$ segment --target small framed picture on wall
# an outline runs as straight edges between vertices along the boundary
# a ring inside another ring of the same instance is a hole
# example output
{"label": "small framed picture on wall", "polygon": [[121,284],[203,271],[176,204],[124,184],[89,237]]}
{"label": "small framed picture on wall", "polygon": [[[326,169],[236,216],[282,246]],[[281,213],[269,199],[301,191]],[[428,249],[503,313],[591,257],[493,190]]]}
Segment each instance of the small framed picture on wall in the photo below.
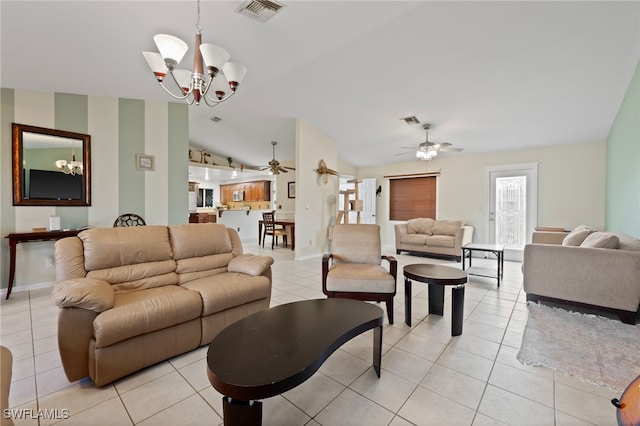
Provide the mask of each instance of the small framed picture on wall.
{"label": "small framed picture on wall", "polygon": [[289,182],[288,185],[288,198],[296,198],[295,195],[295,182]]}
{"label": "small framed picture on wall", "polygon": [[154,171],[154,156],[150,155],[140,154],[136,154],[136,169],[138,170],[149,171]]}

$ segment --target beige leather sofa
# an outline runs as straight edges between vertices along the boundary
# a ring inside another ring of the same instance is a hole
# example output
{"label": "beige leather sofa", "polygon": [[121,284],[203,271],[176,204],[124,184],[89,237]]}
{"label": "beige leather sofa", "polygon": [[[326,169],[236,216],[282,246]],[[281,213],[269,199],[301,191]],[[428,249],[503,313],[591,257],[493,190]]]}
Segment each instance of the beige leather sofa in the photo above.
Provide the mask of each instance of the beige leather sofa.
{"label": "beige leather sofa", "polygon": [[13,426],[14,424],[10,411],[4,411],[9,409],[9,396],[12,377],[12,373],[13,359],[11,351],[6,346],[0,346],[0,409],[2,410],[0,413],[0,426]]}
{"label": "beige leather sofa", "polygon": [[429,218],[418,218],[412,219],[405,223],[394,225],[395,231],[396,255],[404,251],[423,254],[435,257],[453,258],[460,262],[461,260],[461,247],[466,244],[472,242],[474,228],[458,220],[436,220]]}
{"label": "beige leather sofa", "polygon": [[60,307],[58,322],[58,341],[60,356],[67,377],[71,382],[90,375],[96,386],[101,386],[148,366],[207,344],[225,327],[250,314],[269,307],[271,294],[271,257],[244,254],[237,232],[220,224],[207,223],[170,226],[144,226],[85,230],[77,236],[57,241],[55,246],[56,282],[52,294],[53,302]]}
{"label": "beige leather sofa", "polygon": [[[555,242],[555,244],[529,244],[525,246],[523,262],[523,288],[527,295],[527,300],[534,301],[546,300],[559,303],[566,303],[598,310],[614,312],[626,323],[635,323],[640,302],[640,240],[620,233],[608,233],[617,238],[617,248],[608,248],[590,247],[583,245],[561,245],[570,234],[552,236],[547,234],[543,236],[546,242]],[[590,238],[594,241],[599,236],[594,232]],[[585,244],[586,240],[577,244]]]}

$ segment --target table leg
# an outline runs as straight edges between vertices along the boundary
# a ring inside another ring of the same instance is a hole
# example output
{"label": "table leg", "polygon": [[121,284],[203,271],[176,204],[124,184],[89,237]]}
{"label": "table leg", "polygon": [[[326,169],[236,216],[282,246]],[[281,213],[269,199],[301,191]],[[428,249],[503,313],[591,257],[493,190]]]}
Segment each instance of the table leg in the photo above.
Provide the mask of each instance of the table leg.
{"label": "table leg", "polygon": [[466,256],[468,252],[467,250],[463,248],[462,251],[462,269],[463,271],[466,270],[465,264],[466,258]]}
{"label": "table leg", "polygon": [[405,277],[405,289],[404,287],[405,293],[405,323],[409,326],[411,326],[411,313],[412,291],[412,281]]}
{"label": "table leg", "polygon": [[295,225],[291,226],[290,225],[291,233],[291,242],[290,240],[291,246],[291,250],[295,250]]}
{"label": "table leg", "polygon": [[374,329],[373,354],[373,366],[378,378],[380,378],[381,370],[381,362],[382,340],[383,333],[382,329],[382,325]]}
{"label": "table leg", "polygon": [[502,263],[501,258],[502,260],[501,252],[498,251],[498,252],[493,253],[496,255],[497,261],[497,286],[500,287],[500,285],[502,274]]}
{"label": "table leg", "polygon": [[9,247],[10,245],[10,259],[9,272],[8,285],[7,290],[6,299],[9,299],[12,289],[14,282],[15,275],[16,253],[16,249],[17,241],[10,238]]}
{"label": "table leg", "polygon": [[452,289],[452,327],[451,332],[452,336],[457,336],[462,334],[463,323],[464,309],[464,298],[465,288],[464,284],[462,285],[454,286]]}
{"label": "table leg", "polygon": [[262,222],[259,221],[258,226],[258,246],[261,246],[262,240],[262,226],[263,226]]}
{"label": "table leg", "polygon": [[260,426],[262,422],[262,402],[258,401],[248,401],[238,400],[223,396],[223,417],[225,426]]}
{"label": "table leg", "polygon": [[429,293],[428,296],[429,314],[434,314],[442,316],[444,307],[444,286],[435,284],[428,284],[428,289]]}

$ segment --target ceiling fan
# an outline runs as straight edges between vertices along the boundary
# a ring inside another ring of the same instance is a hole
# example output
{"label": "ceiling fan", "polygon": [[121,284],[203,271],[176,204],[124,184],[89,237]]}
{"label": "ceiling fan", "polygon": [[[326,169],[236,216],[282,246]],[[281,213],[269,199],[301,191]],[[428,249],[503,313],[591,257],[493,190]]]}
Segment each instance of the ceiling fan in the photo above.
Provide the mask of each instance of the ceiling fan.
{"label": "ceiling fan", "polygon": [[[463,148],[452,147],[452,144],[447,142],[437,143],[429,141],[428,136],[428,131],[430,128],[430,124],[424,124],[423,127],[426,133],[425,141],[419,144],[417,149],[413,147],[401,147],[407,149],[416,150],[416,158],[422,161],[429,161],[436,156],[440,151],[445,152],[459,152],[463,150]],[[406,153],[396,154],[397,155],[402,155]]]}
{"label": "ceiling fan", "polygon": [[295,168],[286,166],[280,166],[280,162],[275,159],[275,147],[277,143],[276,141],[272,141],[271,143],[273,147],[273,159],[268,162],[269,166],[264,168],[260,169],[261,171],[268,170],[270,174],[276,175],[282,173],[286,173],[290,170],[295,170]]}

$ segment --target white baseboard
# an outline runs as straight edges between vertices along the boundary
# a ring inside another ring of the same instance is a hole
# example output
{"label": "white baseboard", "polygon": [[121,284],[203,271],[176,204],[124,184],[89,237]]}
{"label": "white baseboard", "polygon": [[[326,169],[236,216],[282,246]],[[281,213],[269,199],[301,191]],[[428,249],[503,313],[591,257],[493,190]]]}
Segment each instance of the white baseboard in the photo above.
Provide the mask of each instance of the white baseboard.
{"label": "white baseboard", "polygon": [[[53,287],[54,282],[44,282],[42,283],[37,283],[15,287],[15,285],[12,289],[11,294],[21,293],[44,288]],[[0,289],[0,296],[3,300],[5,298],[8,290],[7,288]]]}

